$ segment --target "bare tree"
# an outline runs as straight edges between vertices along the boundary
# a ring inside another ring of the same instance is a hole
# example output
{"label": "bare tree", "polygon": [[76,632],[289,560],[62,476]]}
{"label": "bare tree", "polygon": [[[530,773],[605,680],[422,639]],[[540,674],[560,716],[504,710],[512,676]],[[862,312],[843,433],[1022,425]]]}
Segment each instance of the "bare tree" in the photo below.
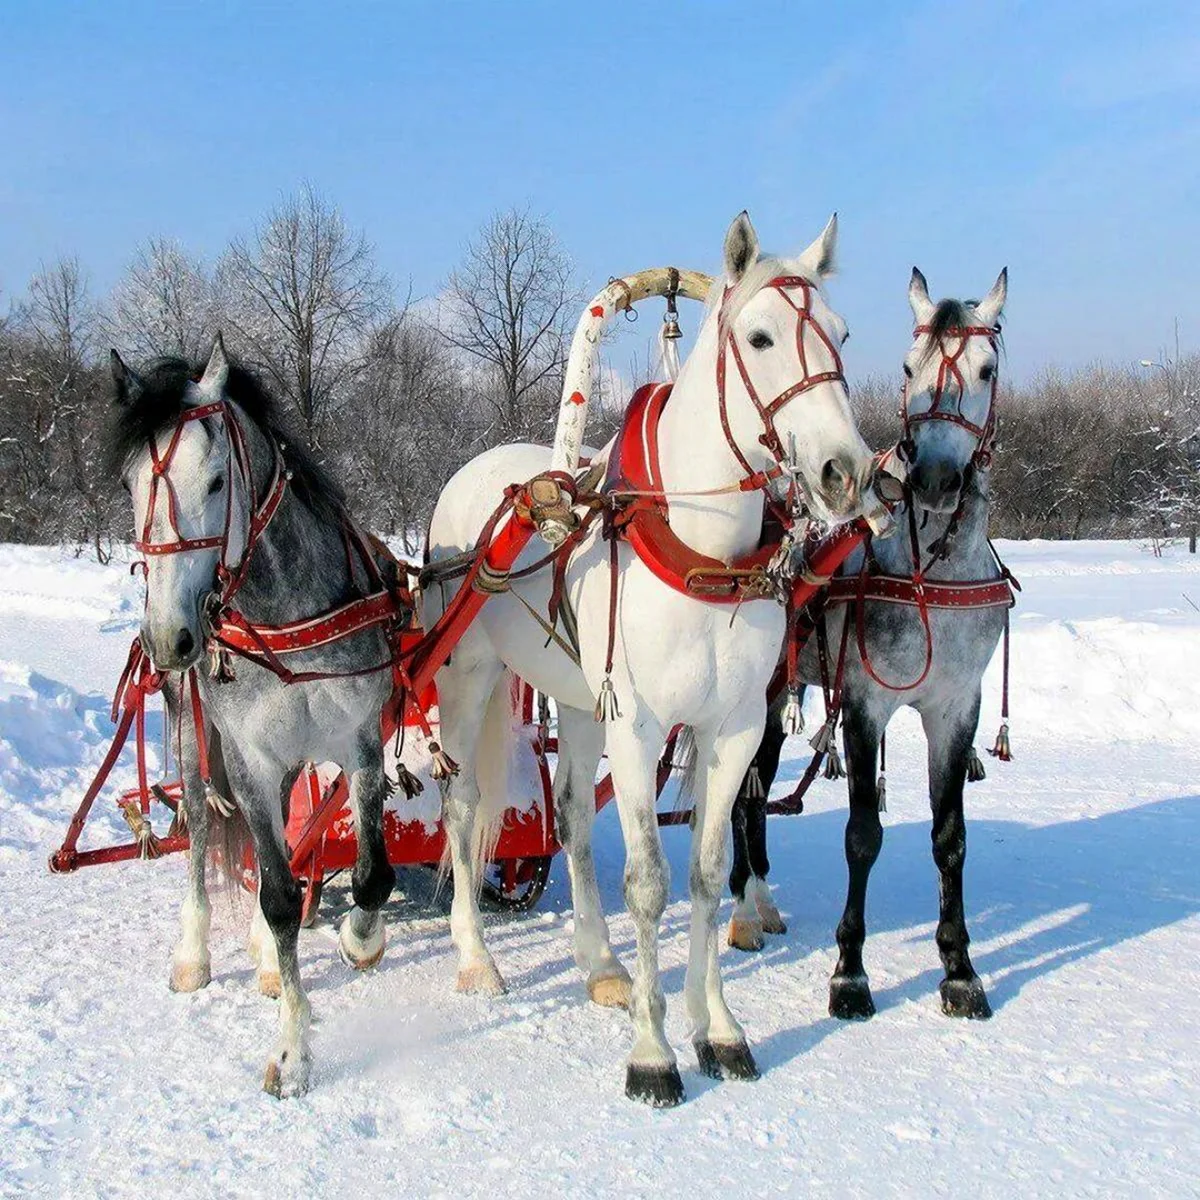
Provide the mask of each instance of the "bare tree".
{"label": "bare tree", "polygon": [[134,260],[114,290],[103,324],[107,339],[137,360],[166,354],[198,362],[210,347],[219,322],[214,284],[202,263],[188,256],[176,241],[153,237],[137,250]]}
{"label": "bare tree", "polygon": [[[110,490],[98,472],[98,437],[102,414],[95,374],[89,363],[97,327],[97,310],[89,294],[87,280],[76,258],[66,258],[44,269],[31,281],[28,304],[22,314],[26,337],[20,372],[25,396],[36,413],[35,434],[38,448],[48,457],[40,473],[45,483],[52,486],[56,472],[63,469],[77,503],[52,506],[47,516],[57,527],[59,535],[92,542],[98,558],[105,561],[111,515]],[[53,490],[47,486],[47,501]]]}
{"label": "bare tree", "polygon": [[373,249],[362,234],[349,229],[339,212],[307,185],[269,214],[251,242],[235,241],[224,256],[219,271],[226,318],[240,352],[268,375],[274,386],[293,404],[311,443],[318,445],[329,413],[338,393],[363,365],[363,333],[386,311],[388,284],[376,266]]}
{"label": "bare tree", "polygon": [[463,263],[451,274],[448,284],[446,337],[484,367],[487,376],[484,400],[490,409],[491,441],[499,441],[524,436],[545,437],[554,412],[569,347],[570,333],[584,296],[573,280],[572,265],[546,221],[516,209],[495,215],[468,246]]}

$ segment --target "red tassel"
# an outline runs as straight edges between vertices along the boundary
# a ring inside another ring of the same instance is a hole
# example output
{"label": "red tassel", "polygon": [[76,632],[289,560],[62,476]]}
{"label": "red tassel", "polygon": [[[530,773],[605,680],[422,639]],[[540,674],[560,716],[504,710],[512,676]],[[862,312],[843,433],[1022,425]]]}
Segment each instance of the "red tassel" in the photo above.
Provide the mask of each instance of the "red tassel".
{"label": "red tassel", "polygon": [[1012,761],[1012,756],[1008,725],[1005,721],[1000,727],[995,744],[989,751],[992,756],[1004,762]]}

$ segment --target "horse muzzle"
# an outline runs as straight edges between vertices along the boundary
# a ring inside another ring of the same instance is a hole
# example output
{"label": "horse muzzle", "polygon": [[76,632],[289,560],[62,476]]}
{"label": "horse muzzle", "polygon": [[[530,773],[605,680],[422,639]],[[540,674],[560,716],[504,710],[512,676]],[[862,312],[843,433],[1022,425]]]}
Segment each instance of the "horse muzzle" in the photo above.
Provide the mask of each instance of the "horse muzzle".
{"label": "horse muzzle", "polygon": [[203,648],[202,641],[197,632],[187,626],[170,626],[151,630],[143,626],[140,636],[140,642],[158,671],[184,671],[193,666],[201,656]]}

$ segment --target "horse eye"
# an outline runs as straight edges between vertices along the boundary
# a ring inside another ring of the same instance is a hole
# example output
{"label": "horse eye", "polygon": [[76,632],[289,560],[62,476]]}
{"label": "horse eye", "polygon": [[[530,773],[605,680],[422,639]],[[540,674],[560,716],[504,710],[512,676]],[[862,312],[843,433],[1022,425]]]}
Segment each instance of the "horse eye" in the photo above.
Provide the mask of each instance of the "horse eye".
{"label": "horse eye", "polygon": [[903,369],[904,373],[907,378],[912,379],[913,373],[911,367],[907,363],[903,364]]}
{"label": "horse eye", "polygon": [[979,377],[981,381],[986,382],[990,380],[994,373],[994,367],[989,364],[982,367],[979,372]]}
{"label": "horse eye", "polygon": [[208,495],[213,495],[219,492],[224,485],[224,478],[221,476],[217,476],[213,480],[208,489]]}
{"label": "horse eye", "polygon": [[773,339],[764,331],[759,330],[751,334],[748,340],[751,347],[757,350],[766,350],[774,345]]}

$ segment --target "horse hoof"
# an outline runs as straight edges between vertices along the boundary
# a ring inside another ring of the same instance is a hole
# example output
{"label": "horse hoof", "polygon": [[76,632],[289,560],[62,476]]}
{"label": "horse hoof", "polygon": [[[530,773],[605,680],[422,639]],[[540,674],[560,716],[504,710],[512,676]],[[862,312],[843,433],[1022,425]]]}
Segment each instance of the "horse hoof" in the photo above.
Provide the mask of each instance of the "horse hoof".
{"label": "horse hoof", "polygon": [[173,962],[169,983],[170,991],[178,993],[191,993],[204,988],[211,980],[211,961],[205,961],[190,963]]}
{"label": "horse hoof", "polygon": [[456,991],[463,994],[498,996],[505,994],[507,990],[503,980],[495,966],[490,963],[474,963],[459,969],[456,984]]}
{"label": "horse hoof", "polygon": [[830,985],[829,1010],[830,1015],[841,1020],[865,1020],[874,1015],[876,1011],[866,975],[858,976],[833,976]]}
{"label": "horse hoof", "polygon": [[386,944],[386,926],[382,919],[378,921],[377,929],[367,939],[360,939],[355,933],[351,924],[351,914],[347,914],[340,925],[338,940],[339,955],[344,963],[354,969],[361,971],[366,970],[378,964],[383,956]]}
{"label": "horse hoof", "polygon": [[970,979],[945,979],[939,984],[943,1011],[947,1016],[977,1020],[991,1019],[992,1011],[981,980],[977,976]]}
{"label": "horse hoof", "polygon": [[281,979],[279,971],[259,970],[256,975],[259,992],[264,996],[277,1000],[281,994]]}
{"label": "horse hoof", "polygon": [[630,1063],[627,1068],[625,1093],[628,1098],[655,1108],[668,1108],[678,1106],[685,1098],[684,1087],[676,1064],[647,1066]]}
{"label": "horse hoof", "polygon": [[787,926],[778,909],[772,902],[759,899],[756,903],[763,933],[773,935],[784,935],[787,931]]}
{"label": "horse hoof", "polygon": [[631,979],[622,967],[619,974],[610,971],[606,974],[589,978],[587,988],[591,1002],[603,1007],[628,1009],[631,995]]}
{"label": "horse hoof", "polygon": [[288,1099],[303,1096],[309,1089],[310,1060],[306,1057],[296,1059],[285,1052],[267,1063],[262,1091],[278,1099]]}
{"label": "horse hoof", "polygon": [[727,939],[728,945],[737,949],[748,952],[758,951],[764,948],[763,928],[762,924],[736,918],[731,918]]}
{"label": "horse hoof", "polygon": [[738,1081],[757,1081],[761,1076],[748,1045],[744,1040],[731,1043],[714,1042],[704,1039],[694,1043],[700,1069],[703,1074],[715,1079]]}

